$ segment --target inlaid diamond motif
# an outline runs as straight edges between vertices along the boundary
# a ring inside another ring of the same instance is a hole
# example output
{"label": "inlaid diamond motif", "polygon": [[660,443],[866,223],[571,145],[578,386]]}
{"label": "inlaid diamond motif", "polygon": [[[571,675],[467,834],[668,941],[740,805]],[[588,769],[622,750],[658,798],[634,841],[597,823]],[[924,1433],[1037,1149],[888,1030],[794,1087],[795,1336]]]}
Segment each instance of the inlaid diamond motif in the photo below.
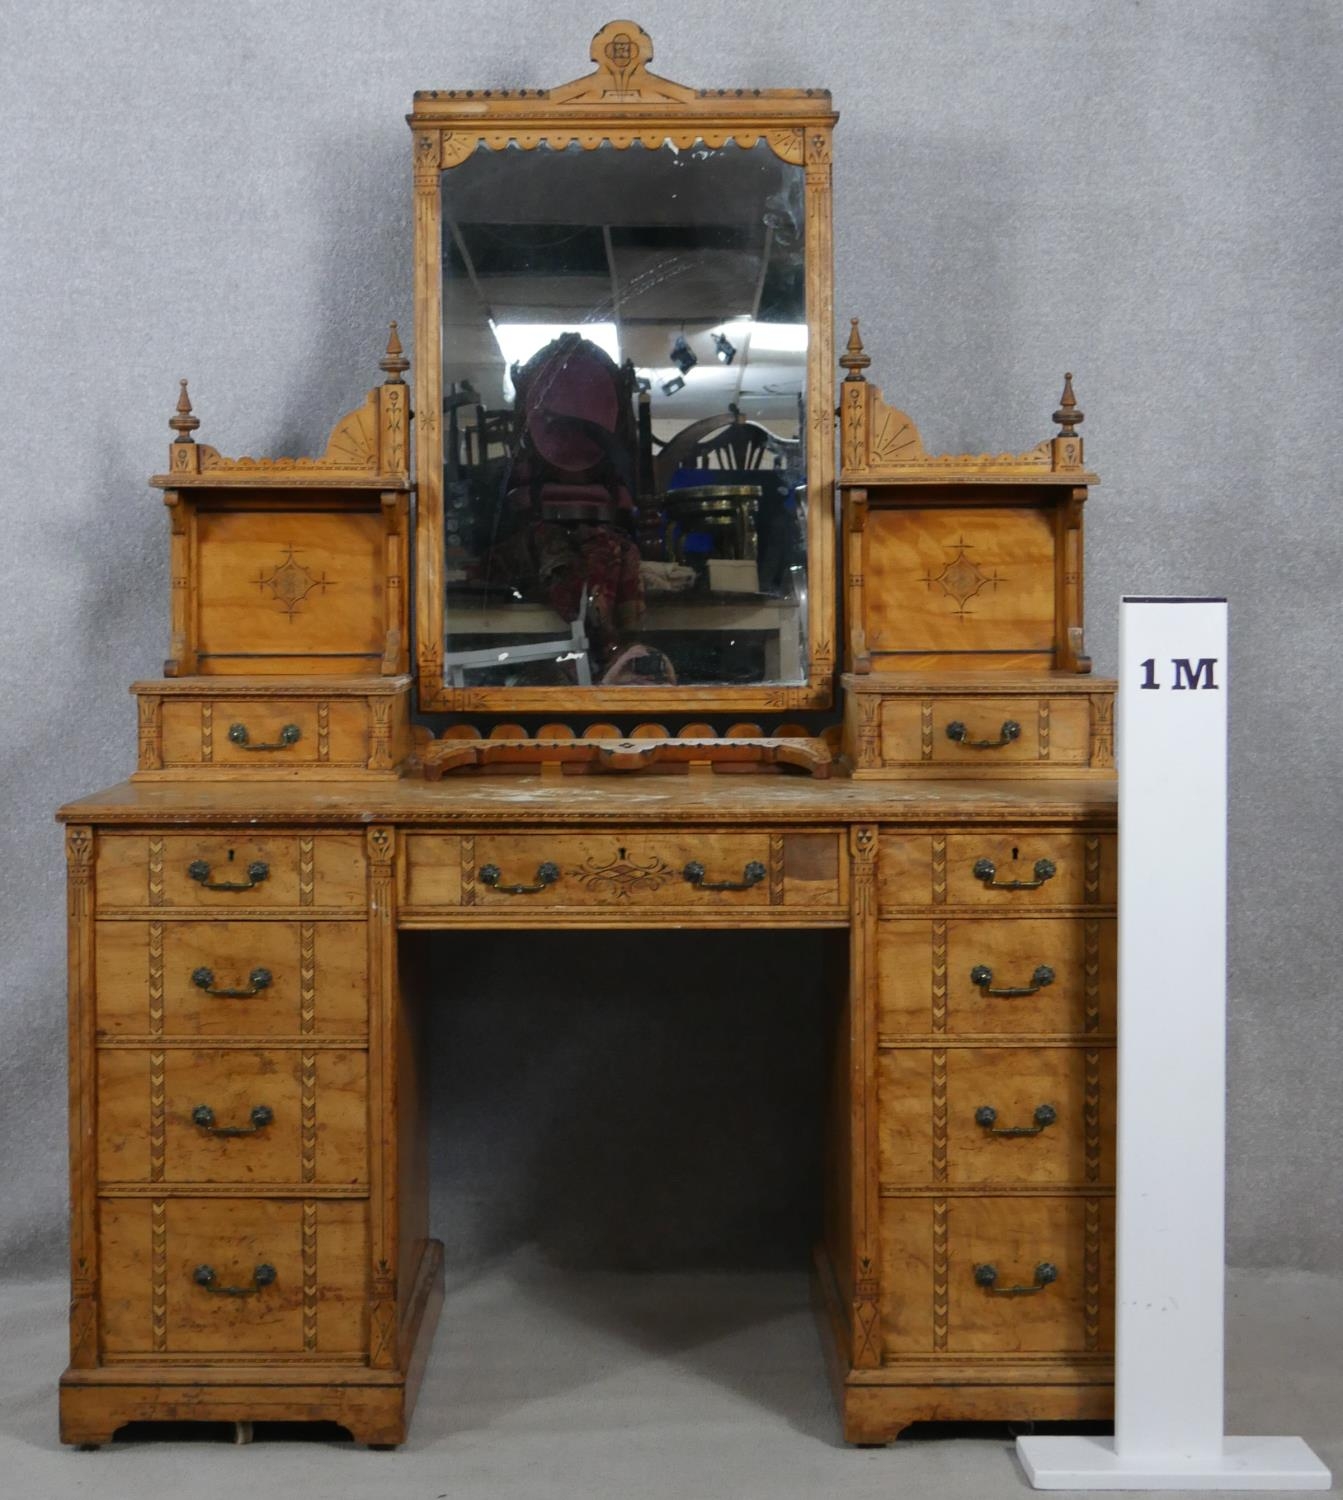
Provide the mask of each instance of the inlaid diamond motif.
{"label": "inlaid diamond motif", "polygon": [[325,574],[317,575],[297,560],[293,546],[287,545],[281,562],[268,572],[262,571],[255,580],[262,592],[268,592],[291,621],[303,602],[315,589],[324,591],[332,584]]}
{"label": "inlaid diamond motif", "polygon": [[985,588],[991,586],[996,590],[998,583],[1004,581],[997,571],[987,573],[966,553],[974,547],[961,537],[955,544],[945,544],[948,551],[954,554],[939,573],[926,572],[922,579],[929,588],[939,587],[944,595],[955,603],[955,614],[963,618],[974,612],[966,608],[967,604]]}

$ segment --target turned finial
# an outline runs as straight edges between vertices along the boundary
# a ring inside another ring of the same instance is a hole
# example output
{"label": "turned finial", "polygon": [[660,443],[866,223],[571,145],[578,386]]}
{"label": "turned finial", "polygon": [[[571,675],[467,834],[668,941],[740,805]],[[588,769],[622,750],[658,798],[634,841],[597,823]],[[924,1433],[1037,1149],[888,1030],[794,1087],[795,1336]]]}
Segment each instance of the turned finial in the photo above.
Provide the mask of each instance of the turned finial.
{"label": "turned finial", "polygon": [[384,384],[403,384],[403,372],[409,368],[409,361],[404,355],[397,331],[397,323],[394,319],[390,324],[389,336],[385,355],[379,362],[381,369],[388,373]]}
{"label": "turned finial", "polygon": [[194,414],[188,393],[188,381],[184,377],[180,381],[180,391],[175,413],[169,420],[169,425],[176,435],[172,441],[179,443],[194,443],[191,434],[201,423]]}
{"label": "turned finial", "polygon": [[1052,418],[1061,428],[1059,437],[1076,437],[1075,429],[1084,419],[1084,413],[1078,409],[1072,385],[1072,373],[1067,371],[1059,409],[1055,411]]}
{"label": "turned finial", "polygon": [[851,330],[845,353],[840,357],[839,364],[848,372],[845,377],[845,381],[864,381],[862,371],[871,364],[871,358],[865,354],[859,330],[859,321],[856,317],[851,319]]}

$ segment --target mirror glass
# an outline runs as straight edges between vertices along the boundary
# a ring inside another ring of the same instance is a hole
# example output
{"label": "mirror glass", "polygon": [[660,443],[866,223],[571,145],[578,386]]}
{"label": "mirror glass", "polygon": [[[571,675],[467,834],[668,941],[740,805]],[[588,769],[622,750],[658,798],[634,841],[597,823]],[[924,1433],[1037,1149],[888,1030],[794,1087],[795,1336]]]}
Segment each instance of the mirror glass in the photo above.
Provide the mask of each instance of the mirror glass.
{"label": "mirror glass", "polygon": [[445,511],[445,681],[451,686],[674,685],[800,683],[807,677],[804,168],[784,162],[763,141],[752,147],[654,147],[479,150],[442,176]]}

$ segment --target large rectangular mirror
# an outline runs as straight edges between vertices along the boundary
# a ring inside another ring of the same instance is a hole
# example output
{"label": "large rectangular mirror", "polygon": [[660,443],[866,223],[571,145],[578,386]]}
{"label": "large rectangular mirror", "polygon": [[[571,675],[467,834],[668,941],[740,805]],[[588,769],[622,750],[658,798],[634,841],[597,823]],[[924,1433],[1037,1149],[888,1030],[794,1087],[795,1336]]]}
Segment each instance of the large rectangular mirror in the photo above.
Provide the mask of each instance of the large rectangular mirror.
{"label": "large rectangular mirror", "polygon": [[550,93],[416,95],[418,532],[417,653],[423,707],[498,711],[823,708],[830,700],[834,631],[828,95],[788,91],[699,96],[646,72],[652,45],[630,23],[612,23],[593,42],[598,74]]}

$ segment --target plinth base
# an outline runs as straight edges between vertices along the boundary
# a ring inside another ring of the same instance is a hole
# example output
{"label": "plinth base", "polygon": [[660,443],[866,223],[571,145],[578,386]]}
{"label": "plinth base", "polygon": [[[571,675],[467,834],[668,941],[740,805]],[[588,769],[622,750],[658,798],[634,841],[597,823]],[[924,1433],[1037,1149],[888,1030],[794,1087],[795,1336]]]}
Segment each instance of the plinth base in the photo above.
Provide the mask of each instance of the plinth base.
{"label": "plinth base", "polygon": [[1172,1491],[1329,1490],[1332,1475],[1300,1437],[1225,1437],[1220,1458],[1174,1458],[1164,1461],[1123,1460],[1116,1454],[1114,1438],[1104,1437],[1038,1435],[1018,1438],[1017,1455],[1033,1488],[1049,1490],[1163,1490]]}

